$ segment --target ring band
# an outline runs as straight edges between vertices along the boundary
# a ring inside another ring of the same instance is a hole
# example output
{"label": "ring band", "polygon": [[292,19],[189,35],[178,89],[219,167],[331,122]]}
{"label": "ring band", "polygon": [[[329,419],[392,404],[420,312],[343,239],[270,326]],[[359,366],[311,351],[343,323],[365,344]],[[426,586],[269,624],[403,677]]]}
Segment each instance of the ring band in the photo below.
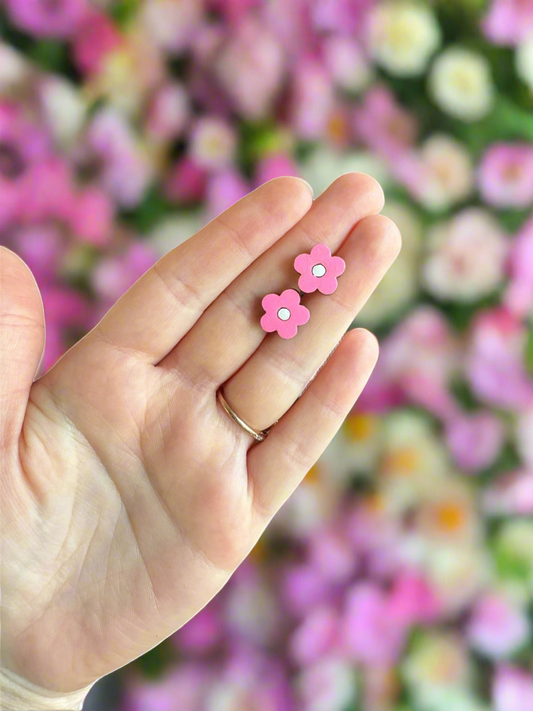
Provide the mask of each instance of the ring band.
{"label": "ring band", "polygon": [[254,438],[258,442],[263,441],[267,436],[271,428],[258,432],[252,428],[237,415],[226,400],[222,392],[222,389],[218,389],[217,397],[224,410],[231,419],[242,429]]}

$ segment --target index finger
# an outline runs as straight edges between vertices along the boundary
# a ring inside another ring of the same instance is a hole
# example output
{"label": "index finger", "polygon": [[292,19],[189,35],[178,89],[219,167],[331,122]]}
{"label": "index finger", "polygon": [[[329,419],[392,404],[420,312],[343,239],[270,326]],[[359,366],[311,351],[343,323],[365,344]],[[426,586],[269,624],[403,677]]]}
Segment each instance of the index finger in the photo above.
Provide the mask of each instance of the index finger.
{"label": "index finger", "polygon": [[194,236],[165,255],[124,294],[93,331],[91,336],[100,337],[118,348],[132,351],[142,358],[156,364],[169,353],[194,324],[208,306],[239,274],[301,219],[312,205],[312,190],[304,180],[292,176],[271,180],[242,199],[208,224]]}

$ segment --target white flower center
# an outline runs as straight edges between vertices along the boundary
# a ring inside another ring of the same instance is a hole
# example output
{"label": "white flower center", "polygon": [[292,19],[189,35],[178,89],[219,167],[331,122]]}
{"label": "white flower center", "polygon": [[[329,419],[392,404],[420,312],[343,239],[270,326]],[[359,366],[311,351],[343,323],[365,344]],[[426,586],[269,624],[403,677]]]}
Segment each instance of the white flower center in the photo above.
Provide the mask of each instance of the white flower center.
{"label": "white flower center", "polygon": [[291,318],[291,314],[290,310],[284,307],[278,310],[277,315],[279,319],[283,321],[287,321]]}
{"label": "white flower center", "polygon": [[317,264],[312,267],[312,274],[316,277],[321,277],[325,275],[326,273],[326,269],[324,265],[320,264]]}

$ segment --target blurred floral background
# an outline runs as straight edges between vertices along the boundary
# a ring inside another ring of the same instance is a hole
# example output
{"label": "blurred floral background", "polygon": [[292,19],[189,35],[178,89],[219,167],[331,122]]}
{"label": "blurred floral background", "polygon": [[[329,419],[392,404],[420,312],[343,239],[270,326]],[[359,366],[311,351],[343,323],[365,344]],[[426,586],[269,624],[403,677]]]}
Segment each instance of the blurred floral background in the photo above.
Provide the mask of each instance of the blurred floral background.
{"label": "blurred floral background", "polygon": [[122,689],[120,711],[533,711],[533,0],[446,0],[430,2],[359,0],[0,0],[0,241],[20,254],[33,269],[43,294],[48,324],[44,369],[49,368],[157,258],[256,186],[280,174],[302,175],[320,192],[339,174],[359,169],[381,180],[388,200],[384,212],[399,224],[405,241],[402,254],[357,321],[378,333],[383,351],[375,376],[329,450],[288,503],[225,590],[187,626],[115,677]]}

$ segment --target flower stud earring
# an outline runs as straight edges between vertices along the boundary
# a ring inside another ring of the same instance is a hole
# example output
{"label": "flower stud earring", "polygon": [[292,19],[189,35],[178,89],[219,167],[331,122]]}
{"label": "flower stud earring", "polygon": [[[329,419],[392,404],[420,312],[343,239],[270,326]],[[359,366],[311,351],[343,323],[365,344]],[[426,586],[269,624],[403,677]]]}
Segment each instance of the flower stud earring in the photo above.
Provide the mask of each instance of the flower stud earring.
{"label": "flower stud earring", "polygon": [[262,306],[265,311],[260,323],[263,330],[269,333],[277,331],[280,337],[286,339],[292,339],[297,333],[298,327],[308,322],[310,317],[310,312],[306,307],[300,304],[300,294],[294,289],[287,289],[279,295],[272,293],[265,296],[262,301]]}
{"label": "flower stud earring", "polygon": [[300,275],[298,282],[298,286],[301,291],[305,293],[311,293],[317,290],[326,295],[334,293],[338,286],[337,279],[345,270],[346,265],[343,259],[337,256],[332,256],[329,247],[324,244],[318,244],[314,246],[309,254],[304,253],[297,256],[294,262],[294,268]]}

